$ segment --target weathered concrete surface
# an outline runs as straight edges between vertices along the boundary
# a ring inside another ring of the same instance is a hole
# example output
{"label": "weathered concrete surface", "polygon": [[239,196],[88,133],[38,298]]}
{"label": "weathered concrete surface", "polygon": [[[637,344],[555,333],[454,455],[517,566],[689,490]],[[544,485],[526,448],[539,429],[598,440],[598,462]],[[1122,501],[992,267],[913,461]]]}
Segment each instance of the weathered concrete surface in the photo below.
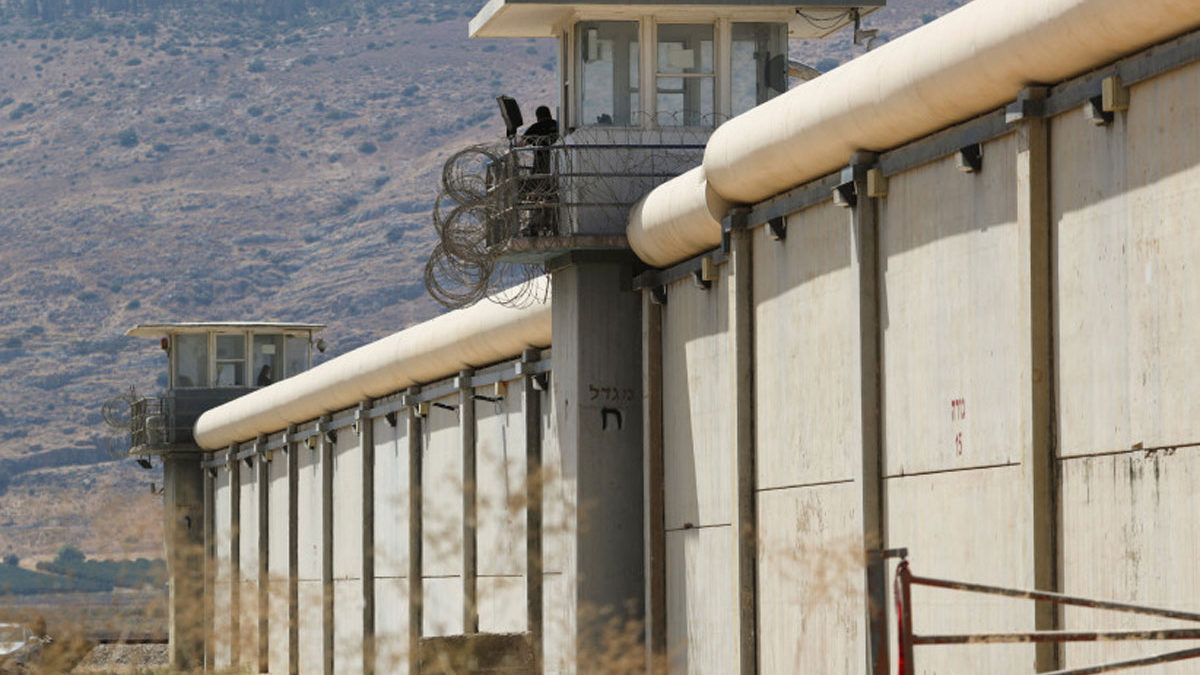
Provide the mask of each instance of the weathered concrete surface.
{"label": "weathered concrete surface", "polygon": [[797,672],[844,673],[860,672],[865,645],[862,611],[863,584],[861,547],[858,536],[861,516],[857,486],[851,483],[837,483],[816,486],[759,491],[758,501],[759,544],[758,548],[759,598],[759,672],[765,675],[786,675]]}
{"label": "weathered concrete surface", "polygon": [[249,670],[258,670],[258,644],[259,524],[259,505],[257,473],[257,463],[262,459],[254,457],[249,464],[243,462],[239,468],[240,496],[239,557],[239,575],[240,585],[238,631],[238,665]]}
{"label": "weathered concrete surface", "polygon": [[1010,135],[984,145],[984,170],[974,175],[957,171],[953,158],[945,158],[890,178],[887,197],[883,202],[880,232],[885,304],[882,316],[885,396],[886,476],[1019,462],[1026,421],[1022,412],[1027,372],[1028,317],[1022,315],[1022,277],[1019,262],[1019,233],[1016,223],[1015,139]]}
{"label": "weathered concrete surface", "polygon": [[350,427],[338,431],[333,456],[333,489],[334,509],[333,540],[334,625],[334,671],[339,674],[355,675],[362,672],[363,618],[363,598],[362,591],[363,497],[361,488],[363,455],[359,434]]}
{"label": "weathered concrete surface", "polygon": [[[1057,348],[1061,474],[1063,588],[1065,592],[1197,612],[1200,578],[1194,563],[1200,553],[1199,503],[1195,486],[1200,477],[1195,445],[1200,442],[1200,420],[1195,413],[1200,352],[1195,348],[1200,302],[1200,238],[1193,217],[1200,207],[1200,135],[1197,131],[1200,105],[1194,94],[1200,83],[1200,65],[1190,65],[1131,88],[1129,111],[1117,114],[1110,127],[1095,128],[1069,113],[1052,120],[1052,175],[1059,317]],[[1171,642],[1068,646],[1065,665],[1075,666],[1196,646]],[[1176,626],[1171,622],[1096,611],[1067,610],[1063,626],[1069,629]],[[1196,667],[1187,662],[1145,670],[1154,673],[1190,673]]]}
{"label": "weathered concrete surface", "polygon": [[[463,598],[462,499],[462,468],[457,411],[431,405],[425,421],[426,436],[422,445],[423,459],[422,493],[424,602],[424,636],[452,635],[463,632]],[[437,402],[452,406],[458,397],[448,397]]]}
{"label": "weathered concrete surface", "polygon": [[298,454],[297,495],[298,514],[297,519],[297,558],[299,665],[302,673],[323,672],[324,656],[324,614],[323,549],[332,542],[324,542],[322,522],[322,502],[323,484],[320,445],[310,449],[306,443],[299,443],[296,450]]}
{"label": "weathered concrete surface", "polygon": [[214,480],[214,509],[215,523],[214,562],[213,634],[212,654],[216,668],[229,668],[232,664],[232,573],[232,546],[233,525],[231,519],[232,494],[231,475],[226,468],[218,468]]}
{"label": "weathered concrete surface", "polygon": [[288,585],[290,563],[289,554],[289,536],[294,525],[289,522],[289,499],[288,454],[282,451],[275,451],[269,466],[270,483],[268,490],[270,523],[268,530],[268,562],[270,597],[269,604],[269,670],[274,673],[289,673],[289,631],[290,627]]}

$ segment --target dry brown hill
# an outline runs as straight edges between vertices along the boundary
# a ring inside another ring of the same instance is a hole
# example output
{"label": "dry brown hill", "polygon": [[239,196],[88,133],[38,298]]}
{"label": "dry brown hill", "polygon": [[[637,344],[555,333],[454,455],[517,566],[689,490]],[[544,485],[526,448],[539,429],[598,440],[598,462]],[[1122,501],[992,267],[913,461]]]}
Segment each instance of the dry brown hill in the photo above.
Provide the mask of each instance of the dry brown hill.
{"label": "dry brown hill", "polygon": [[[437,313],[424,291],[420,271],[432,241],[428,221],[441,163],[455,148],[501,135],[494,97],[505,92],[531,106],[554,98],[556,46],[548,40],[468,41],[465,23],[479,3],[374,3],[378,11],[286,24],[165,12],[47,23],[6,14],[0,1],[0,362],[0,460],[22,459],[26,464],[0,463],[0,553],[50,554],[65,542],[89,541],[98,526],[95,505],[145,493],[157,477],[126,462],[97,464],[111,438],[98,413],[102,400],[133,385],[143,392],[156,390],[165,363],[156,345],[122,336],[136,322],[188,320],[277,320],[326,322],[333,355]],[[963,2],[954,0],[896,0],[866,22],[888,36],[896,36]],[[862,52],[845,31],[825,42],[794,45],[800,60],[827,68]],[[137,553],[158,545],[155,515],[143,513],[120,544]],[[63,448],[87,469],[60,469]]]}

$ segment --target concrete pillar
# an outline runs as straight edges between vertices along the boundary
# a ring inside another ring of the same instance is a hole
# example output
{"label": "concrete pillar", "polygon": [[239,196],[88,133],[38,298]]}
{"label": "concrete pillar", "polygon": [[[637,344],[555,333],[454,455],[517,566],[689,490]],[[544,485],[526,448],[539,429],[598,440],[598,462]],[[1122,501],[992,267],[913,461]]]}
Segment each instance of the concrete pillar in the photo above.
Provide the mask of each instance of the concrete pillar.
{"label": "concrete pillar", "polygon": [[408,426],[407,430],[408,446],[409,488],[408,511],[409,557],[408,583],[409,587],[408,670],[409,675],[418,675],[420,666],[420,644],[423,621],[423,562],[422,549],[423,533],[422,510],[422,418],[419,413],[418,404],[412,400],[420,391],[418,387],[411,387],[405,396],[405,403],[408,407]]}
{"label": "concrete pillar", "polygon": [[[1054,403],[1052,230],[1050,218],[1049,149],[1047,120],[1041,117],[1024,117],[1017,121],[1017,219],[1021,234],[1022,276],[1027,275],[1029,325],[1030,393],[1028,397],[1030,428],[1022,463],[1027,473],[1025,499],[1032,518],[1032,546],[1028,548],[1035,586],[1039,590],[1058,591],[1058,569],[1057,532],[1060,519],[1055,476],[1055,449]],[[1048,643],[1036,645],[1035,668],[1037,673],[1058,670],[1060,658],[1058,645]],[[1059,627],[1058,612],[1052,603],[1035,603],[1035,630],[1055,630]],[[1046,93],[1046,88],[1034,87],[1023,91],[1021,99],[1042,100]]]}
{"label": "concrete pillar", "polygon": [[241,617],[242,611],[240,553],[241,493],[240,485],[241,461],[234,458],[237,451],[237,445],[229,447],[229,460],[227,466],[230,488],[230,568],[231,600],[230,607],[231,617],[229,622],[230,634],[217,638],[228,640],[231,650],[231,664],[235,667],[241,664]]}
{"label": "concrete pillar", "polygon": [[374,675],[376,666],[375,629],[375,456],[374,422],[369,415],[372,402],[364,401],[355,413],[362,455],[362,466],[361,489],[363,538],[362,543],[363,643],[363,664],[362,671],[364,675]]}
{"label": "concrete pillar", "polygon": [[264,673],[269,671],[269,654],[270,634],[269,625],[270,603],[269,533],[270,529],[270,469],[265,450],[266,436],[260,436],[256,443],[257,490],[258,504],[258,540],[257,599],[258,633],[257,658],[258,672]]}
{"label": "concrete pillar", "polygon": [[663,412],[662,305],[654,301],[652,293],[647,292],[643,294],[642,355],[643,359],[643,495],[646,516],[644,525],[646,585],[646,612],[647,672],[656,673],[665,668],[667,661],[666,551],[665,520]]}
{"label": "concrete pillar", "polygon": [[553,271],[553,342],[555,369],[551,381],[566,482],[574,482],[576,489],[574,544],[576,564],[575,595],[578,615],[576,668],[580,674],[598,672],[594,655],[605,647],[601,642],[604,626],[644,622],[644,563],[642,481],[641,338],[639,295],[630,289],[631,266],[619,260],[580,257]]}
{"label": "concrete pillar", "polygon": [[322,508],[321,526],[322,560],[323,618],[322,623],[323,647],[323,668],[325,675],[333,675],[334,671],[335,634],[334,623],[334,555],[333,551],[334,507],[334,492],[333,488],[335,443],[331,435],[330,418],[327,416],[318,423],[321,471]]}
{"label": "concrete pillar", "polygon": [[205,552],[208,541],[205,514],[207,505],[211,502],[211,485],[205,478],[198,454],[166,455],[163,462],[164,478],[164,526],[167,544],[169,602],[168,607],[169,659],[172,670],[188,670],[202,665],[205,651],[206,607],[205,583],[208,578]]}
{"label": "concrete pillar", "polygon": [[215,561],[215,468],[203,469],[203,497],[204,501],[203,522],[204,537],[203,566],[204,591],[203,610],[203,663],[206,670],[212,669],[214,662],[214,633]]}
{"label": "concrete pillar", "polygon": [[473,370],[461,370],[458,377],[459,393],[459,415],[462,469],[462,498],[463,576],[463,633],[468,634],[478,633],[479,622],[477,588],[476,495],[476,410],[474,394],[474,387],[470,384]]}
{"label": "concrete pillar", "polygon": [[881,320],[881,261],[879,256],[878,213],[877,200],[869,196],[867,175],[877,159],[873,153],[855,153],[848,170],[852,185],[851,223],[853,230],[854,252],[858,269],[861,415],[861,466],[859,479],[862,515],[861,539],[865,558],[865,584],[866,672],[872,675],[886,675],[889,663],[886,612],[888,594],[886,567],[883,557],[885,534],[883,467],[883,426],[882,369],[883,362]]}
{"label": "concrete pillar", "polygon": [[755,460],[755,441],[753,295],[752,241],[750,232],[743,226],[729,232],[728,285],[729,356],[731,367],[731,448],[734,472],[731,483],[736,549],[733,572],[738,596],[735,604],[738,613],[737,640],[739,671],[742,675],[752,675],[757,672],[757,589],[756,580],[757,548]]}
{"label": "concrete pillar", "polygon": [[[544,564],[542,527],[543,523],[543,488],[545,477],[542,472],[542,435],[541,392],[536,385],[536,375],[524,375],[522,399],[526,445],[526,475],[525,482],[526,504],[526,613],[536,673],[543,673],[544,655]],[[522,358],[522,365],[540,360],[540,351],[527,349]]]}
{"label": "concrete pillar", "polygon": [[299,605],[298,594],[299,532],[298,524],[299,508],[298,484],[300,447],[291,440],[296,431],[294,426],[288,426],[284,439],[287,454],[288,498],[288,520],[289,524],[288,539],[288,654],[289,675],[297,675],[299,671]]}

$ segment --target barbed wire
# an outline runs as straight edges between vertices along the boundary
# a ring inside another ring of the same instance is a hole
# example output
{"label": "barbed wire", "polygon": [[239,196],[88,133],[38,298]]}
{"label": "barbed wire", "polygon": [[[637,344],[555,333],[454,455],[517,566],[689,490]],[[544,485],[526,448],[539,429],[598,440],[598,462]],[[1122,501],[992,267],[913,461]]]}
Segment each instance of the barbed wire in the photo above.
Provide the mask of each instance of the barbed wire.
{"label": "barbed wire", "polygon": [[449,156],[442,169],[442,189],[433,207],[432,221],[439,240],[426,263],[423,280],[430,295],[443,306],[460,309],[485,298],[511,307],[544,301],[547,287],[525,283],[545,272],[537,258],[521,247],[526,240],[546,239],[599,230],[620,233],[629,208],[650,189],[700,163],[706,140],[722,116],[685,113],[634,114],[635,126],[594,125],[574,129],[567,138],[548,145],[522,142],[523,138],[468,146]]}

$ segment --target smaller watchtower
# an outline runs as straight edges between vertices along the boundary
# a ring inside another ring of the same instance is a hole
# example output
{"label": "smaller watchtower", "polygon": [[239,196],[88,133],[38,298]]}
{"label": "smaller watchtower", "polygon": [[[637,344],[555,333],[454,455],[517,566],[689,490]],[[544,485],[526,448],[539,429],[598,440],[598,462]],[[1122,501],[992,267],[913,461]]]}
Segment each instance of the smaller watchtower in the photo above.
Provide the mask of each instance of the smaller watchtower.
{"label": "smaller watchtower", "polygon": [[204,501],[200,449],[195,445],[192,427],[203,412],[254,390],[310,369],[313,335],[325,327],[317,324],[216,322],[192,323],[138,324],[125,334],[132,337],[158,338],[168,357],[168,388],[161,396],[137,398],[130,403],[131,455],[147,464],[153,456],[162,461],[164,476],[164,525],[169,585],[168,613],[170,666],[185,671],[203,664],[205,613],[203,609],[205,540]]}

